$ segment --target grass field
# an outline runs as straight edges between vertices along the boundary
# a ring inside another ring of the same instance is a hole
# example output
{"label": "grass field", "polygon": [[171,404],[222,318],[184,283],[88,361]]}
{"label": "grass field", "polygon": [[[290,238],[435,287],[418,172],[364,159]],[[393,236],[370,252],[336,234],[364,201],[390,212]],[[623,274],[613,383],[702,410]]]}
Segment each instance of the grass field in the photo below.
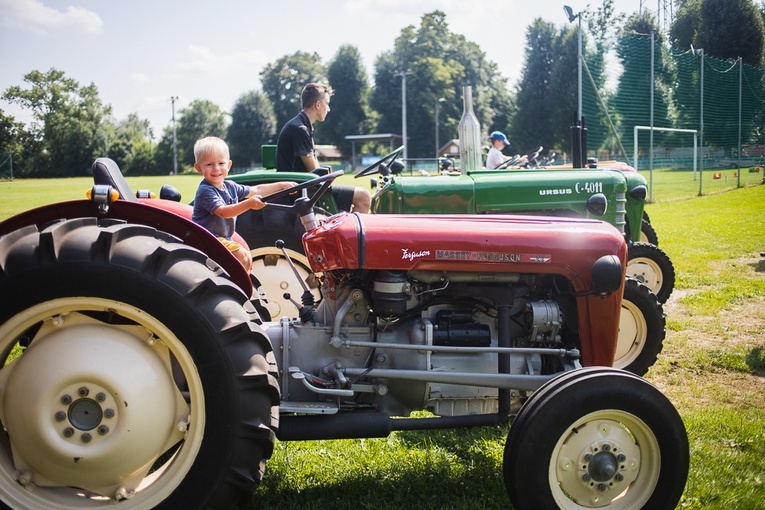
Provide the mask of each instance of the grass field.
{"label": "grass field", "polygon": [[[713,180],[703,197],[698,197],[698,184],[688,172],[654,171],[654,201],[646,207],[661,244],[673,262],[677,273],[676,290],[665,306],[668,330],[662,355],[645,377],[671,398],[686,423],[691,445],[691,470],[679,509],[762,510],[765,496],[765,260],[759,253],[765,252],[765,186],[757,185],[763,174],[750,178],[743,189],[731,189],[732,169],[724,171],[730,178]],[[458,431],[400,432],[383,439],[278,443],[264,480],[252,499],[251,509],[398,509],[477,509],[510,508],[502,480],[501,462],[507,426]],[[27,208],[56,201],[82,198],[91,181],[79,178],[62,180],[18,180],[0,183],[0,220]],[[191,199],[199,178],[196,174],[168,177],[128,178],[131,187],[158,189],[161,183],[170,182],[180,189],[186,202]]]}
{"label": "grass field", "polygon": [[760,184],[765,176],[763,167],[742,168],[741,170],[716,168],[707,169],[702,173],[691,170],[664,169],[644,170],[639,171],[647,179],[649,186],[649,199],[653,202],[692,198],[701,195],[713,194],[734,189],[740,186],[744,187]]}

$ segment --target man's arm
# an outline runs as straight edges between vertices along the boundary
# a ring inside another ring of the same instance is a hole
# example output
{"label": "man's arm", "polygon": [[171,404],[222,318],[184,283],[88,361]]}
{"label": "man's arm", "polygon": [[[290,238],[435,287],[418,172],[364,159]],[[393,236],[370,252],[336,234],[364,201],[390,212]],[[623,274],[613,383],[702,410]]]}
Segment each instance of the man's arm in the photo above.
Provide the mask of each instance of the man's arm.
{"label": "man's arm", "polygon": [[314,154],[309,156],[302,156],[300,157],[307,172],[311,172],[320,166]]}

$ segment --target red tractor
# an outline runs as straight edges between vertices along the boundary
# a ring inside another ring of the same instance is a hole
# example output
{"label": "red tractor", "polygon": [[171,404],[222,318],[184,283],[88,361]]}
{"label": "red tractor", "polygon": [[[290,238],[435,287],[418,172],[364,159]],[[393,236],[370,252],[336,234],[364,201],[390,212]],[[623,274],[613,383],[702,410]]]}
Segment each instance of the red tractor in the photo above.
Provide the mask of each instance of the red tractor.
{"label": "red tractor", "polygon": [[[299,317],[269,318],[240,263],[209,233],[189,220],[190,206],[166,200],[136,200],[112,161],[100,158],[93,166],[112,182],[92,187],[89,199],[55,204],[26,212],[0,223],[0,342],[3,360],[0,378],[0,507],[34,509],[162,509],[232,508],[252,497],[277,438],[283,441],[387,436],[392,431],[468,427],[512,422],[506,443],[503,479],[515,510],[547,508],[676,508],[688,475],[689,452],[686,431],[678,412],[661,392],[636,375],[612,368],[628,251],[622,233],[597,220],[532,217],[337,214],[319,222],[312,209],[339,171],[290,189],[303,194],[290,205],[268,205],[301,217],[305,252],[321,286],[322,299],[317,306],[308,290],[301,297]],[[429,410],[433,417],[409,418],[414,410]]]}

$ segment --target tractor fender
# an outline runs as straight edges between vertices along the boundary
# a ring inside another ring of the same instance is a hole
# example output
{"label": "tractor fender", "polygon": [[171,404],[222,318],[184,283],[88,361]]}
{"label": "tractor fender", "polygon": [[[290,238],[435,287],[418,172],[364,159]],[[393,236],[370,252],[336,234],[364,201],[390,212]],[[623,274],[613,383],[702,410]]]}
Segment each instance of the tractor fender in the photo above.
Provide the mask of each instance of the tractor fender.
{"label": "tractor fender", "polygon": [[[64,219],[83,217],[111,218],[129,223],[145,225],[175,236],[184,243],[203,252],[226,272],[230,280],[248,296],[252,296],[252,284],[248,274],[240,263],[216,237],[204,228],[190,220],[192,208],[188,205],[166,200],[153,199],[140,202],[120,200],[111,203],[105,213],[100,212],[96,204],[88,200],[79,200],[56,203],[29,210],[0,222],[0,237],[29,225],[35,225],[40,228],[47,224]],[[249,251],[249,247],[241,237],[237,236],[234,240],[238,242]]]}

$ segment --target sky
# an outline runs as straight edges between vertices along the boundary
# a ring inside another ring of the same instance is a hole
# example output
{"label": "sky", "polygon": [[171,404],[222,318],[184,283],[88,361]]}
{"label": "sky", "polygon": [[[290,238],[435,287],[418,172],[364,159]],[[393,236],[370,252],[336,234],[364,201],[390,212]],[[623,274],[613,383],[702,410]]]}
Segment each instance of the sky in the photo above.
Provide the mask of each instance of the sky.
{"label": "sky", "polygon": [[[171,123],[173,107],[171,97],[176,97],[175,113],[195,100],[210,100],[228,113],[242,93],[260,89],[260,73],[264,66],[283,56],[299,51],[319,53],[323,63],[329,62],[343,44],[358,48],[371,81],[376,57],[393,49],[394,42],[406,25],[418,27],[423,14],[438,10],[445,12],[448,29],[479,45],[488,60],[495,62],[512,87],[518,80],[523,62],[526,29],[537,17],[561,26],[568,23],[562,5],[569,4],[575,12],[600,6],[602,1],[566,0],[280,0],[180,0],[0,0],[0,92],[13,85],[28,88],[22,77],[29,72],[56,68],[83,86],[95,83],[102,103],[110,105],[115,120],[124,120],[131,112],[150,121],[156,140]],[[16,105],[0,100],[0,109],[20,121],[28,122],[32,119]],[[641,10],[641,0],[614,0],[615,10],[629,14]],[[655,12],[659,1],[651,0]],[[652,10],[646,0],[644,9]]]}

